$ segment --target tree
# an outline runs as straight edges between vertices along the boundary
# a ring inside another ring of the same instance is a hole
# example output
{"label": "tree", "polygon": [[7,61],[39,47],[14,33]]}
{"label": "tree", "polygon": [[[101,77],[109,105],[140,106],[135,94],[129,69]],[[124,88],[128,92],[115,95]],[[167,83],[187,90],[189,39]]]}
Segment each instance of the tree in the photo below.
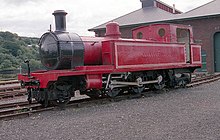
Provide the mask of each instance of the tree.
{"label": "tree", "polygon": [[18,66],[22,66],[23,69],[26,68],[26,64],[24,62],[25,58],[26,59],[32,60],[30,62],[30,64],[33,70],[42,69],[43,69],[43,67],[40,61],[38,49],[37,44],[39,39],[38,38],[20,37],[16,34],[15,34],[8,32],[0,32],[0,70],[16,69],[20,67]]}
{"label": "tree", "polygon": [[10,53],[14,56],[17,56],[17,52],[20,48],[20,47],[17,43],[10,41],[5,41],[1,46],[3,47],[1,48],[7,49],[9,52]]}
{"label": "tree", "polygon": [[11,33],[7,31],[5,32],[0,32],[0,36],[5,40],[11,41],[15,41],[18,37],[18,35],[16,34]]}
{"label": "tree", "polygon": [[5,70],[13,69],[12,64],[12,62],[11,61],[6,59],[7,60],[3,60],[3,61],[0,65],[0,69],[4,69],[2,70],[6,69]]}

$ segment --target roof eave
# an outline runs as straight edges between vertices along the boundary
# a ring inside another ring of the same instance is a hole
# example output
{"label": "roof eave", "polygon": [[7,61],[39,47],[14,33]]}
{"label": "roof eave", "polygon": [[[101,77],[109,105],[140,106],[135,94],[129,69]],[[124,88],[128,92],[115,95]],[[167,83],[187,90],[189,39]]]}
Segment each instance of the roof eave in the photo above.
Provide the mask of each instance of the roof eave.
{"label": "roof eave", "polygon": [[208,18],[219,17],[220,16],[220,12],[219,14],[212,15],[198,16],[191,17],[179,18],[168,20],[171,21],[175,21],[173,20],[177,21],[190,20],[204,19]]}
{"label": "roof eave", "polygon": [[[166,20],[156,21],[141,23],[136,24],[124,25],[120,26],[120,28],[122,28],[134,27],[150,24],[165,22],[181,21],[189,20],[193,20],[202,19],[211,18],[220,16],[220,14],[216,14],[214,15],[210,15],[195,17],[191,17],[183,18],[177,19],[179,18],[175,19],[172,19],[168,20],[170,19]],[[96,31],[105,30],[105,28],[99,28],[95,29],[88,29],[88,31]]]}

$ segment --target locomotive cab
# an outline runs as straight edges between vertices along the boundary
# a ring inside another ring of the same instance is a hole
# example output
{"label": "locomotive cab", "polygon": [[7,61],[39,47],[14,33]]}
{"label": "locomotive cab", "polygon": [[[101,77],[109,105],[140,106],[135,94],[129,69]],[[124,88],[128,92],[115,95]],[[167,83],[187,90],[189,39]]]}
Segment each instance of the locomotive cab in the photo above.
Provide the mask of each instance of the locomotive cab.
{"label": "locomotive cab", "polygon": [[191,26],[174,24],[169,24],[163,23],[165,24],[153,24],[139,27],[132,30],[132,38],[135,39],[145,39],[151,41],[163,42],[170,43],[179,43],[184,42],[184,44],[187,37],[188,42],[193,43],[193,35],[192,28]]}

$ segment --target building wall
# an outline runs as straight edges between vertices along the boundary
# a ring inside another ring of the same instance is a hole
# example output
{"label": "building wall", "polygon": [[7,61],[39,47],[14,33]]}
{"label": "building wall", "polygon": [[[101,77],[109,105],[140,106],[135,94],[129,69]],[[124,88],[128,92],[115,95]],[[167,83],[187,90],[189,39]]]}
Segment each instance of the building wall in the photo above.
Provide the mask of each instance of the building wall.
{"label": "building wall", "polygon": [[[176,7],[172,7],[172,8],[160,2],[157,2],[156,4],[156,8],[157,7],[171,13],[176,14],[181,14],[181,12],[176,10],[177,9],[172,9]],[[174,10],[175,10],[175,11],[174,12]]]}
{"label": "building wall", "polygon": [[142,8],[149,7],[157,7],[165,11],[175,14],[180,14],[181,12],[173,7],[170,6],[165,3],[161,2],[162,1],[152,0],[140,0],[142,3]]}
{"label": "building wall", "polygon": [[174,22],[177,23],[182,24],[189,25],[193,26],[194,35],[194,39],[197,40],[201,40],[202,46],[202,50],[204,50],[205,51],[207,55],[206,59],[207,63],[207,71],[211,73],[212,73],[215,71],[214,62],[214,35],[216,32],[220,32],[220,17],[216,17],[214,18],[198,19],[194,20],[176,21]]}

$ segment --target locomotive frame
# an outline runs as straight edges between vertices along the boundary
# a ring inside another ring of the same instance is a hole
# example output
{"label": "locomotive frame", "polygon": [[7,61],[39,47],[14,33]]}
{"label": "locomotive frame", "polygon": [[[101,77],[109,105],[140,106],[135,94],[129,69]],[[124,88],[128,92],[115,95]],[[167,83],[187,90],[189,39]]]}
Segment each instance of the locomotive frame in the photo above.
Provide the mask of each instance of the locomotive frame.
{"label": "locomotive frame", "polygon": [[[51,102],[61,104],[68,103],[71,97],[74,97],[75,91],[79,90],[81,94],[85,94],[93,98],[96,98],[106,96],[114,97],[129,91],[135,94],[139,94],[147,88],[154,89],[161,89],[165,87],[185,86],[187,84],[191,82],[191,73],[193,73],[195,69],[201,67],[201,46],[197,44],[193,43],[192,27],[190,26],[171,24],[156,24],[139,27],[133,30],[133,39],[124,39],[120,37],[119,24],[112,22],[106,25],[106,37],[78,37],[75,33],[73,39],[69,33],[65,31],[66,27],[65,26],[65,18],[66,12],[58,10],[53,13],[56,19],[62,19],[62,21],[56,21],[56,31],[47,33],[43,35],[40,41],[40,46],[43,51],[48,50],[43,54],[49,54],[50,50],[47,48],[42,48],[49,45],[44,42],[50,34],[56,37],[55,44],[53,47],[59,47],[54,50],[61,50],[66,47],[68,49],[62,51],[69,55],[64,56],[61,52],[50,56],[56,56],[54,60],[58,61],[57,57],[64,62],[69,61],[63,69],[61,66],[51,70],[33,72],[28,74],[22,74],[18,75],[18,78],[21,82],[22,86],[27,88],[28,92],[28,101],[31,102],[33,98],[46,107]],[[80,46],[75,45],[80,42]],[[62,17],[60,18],[56,18],[56,16]],[[77,48],[78,51],[73,50]],[[42,60],[46,62],[44,58]]]}

